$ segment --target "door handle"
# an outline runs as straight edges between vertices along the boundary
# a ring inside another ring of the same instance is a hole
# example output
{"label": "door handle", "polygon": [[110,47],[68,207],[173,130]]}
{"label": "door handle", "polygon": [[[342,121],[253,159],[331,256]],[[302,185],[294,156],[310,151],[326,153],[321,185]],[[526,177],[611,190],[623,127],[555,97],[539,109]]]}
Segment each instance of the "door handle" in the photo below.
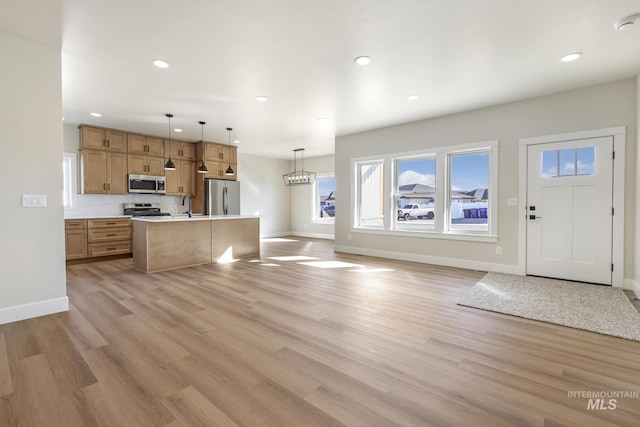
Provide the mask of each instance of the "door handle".
{"label": "door handle", "polygon": [[541,217],[534,215],[529,215],[529,220],[541,219],[543,217]]}

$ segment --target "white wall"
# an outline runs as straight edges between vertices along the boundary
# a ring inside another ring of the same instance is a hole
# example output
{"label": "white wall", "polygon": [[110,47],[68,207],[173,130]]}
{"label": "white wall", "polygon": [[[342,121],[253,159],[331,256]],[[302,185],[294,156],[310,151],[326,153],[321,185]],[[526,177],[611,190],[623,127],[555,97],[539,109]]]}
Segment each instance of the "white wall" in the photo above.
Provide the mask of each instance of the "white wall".
{"label": "white wall", "polygon": [[[3,162],[0,171],[0,197],[3,201],[0,229],[0,268],[2,272],[0,283],[0,324],[69,309],[66,294],[64,231],[62,196],[62,128],[61,63],[59,41],[57,46],[47,46],[0,32],[0,55],[2,59],[0,70],[0,135]],[[46,208],[22,208],[22,194],[46,195]]]}
{"label": "white wall", "polygon": [[288,171],[289,163],[285,160],[281,160],[245,154],[238,151],[238,179],[241,183],[241,213],[248,215],[261,215],[260,232],[262,237],[272,237],[288,235],[290,231],[290,221],[289,208],[290,200],[289,193],[282,180],[282,175]]}
{"label": "white wall", "polygon": [[[636,79],[631,79],[458,114],[404,124],[336,138],[336,181],[339,188],[348,188],[350,180],[350,159],[358,157],[394,152],[410,151],[423,148],[495,140],[499,140],[498,230],[499,238],[497,243],[471,242],[413,237],[367,234],[350,230],[349,210],[339,209],[336,215],[336,249],[381,254],[407,259],[430,261],[515,272],[518,261],[518,207],[506,206],[507,198],[518,197],[518,143],[521,138],[619,126],[627,126],[625,236],[634,236],[636,187],[635,178],[637,128],[636,123]],[[635,245],[632,238],[625,242],[625,278],[634,277],[634,262]],[[350,194],[345,191],[339,193],[336,202],[338,206],[348,205]],[[503,255],[495,255],[495,246],[501,246]],[[518,200],[521,207],[524,200]]]}
{"label": "white wall", "polygon": [[[287,187],[289,188],[291,200],[290,212],[291,218],[291,231],[293,235],[307,237],[312,237],[328,239],[333,239],[335,234],[335,227],[333,223],[319,222],[314,220],[315,195],[313,185]],[[334,174],[335,166],[335,155],[317,157],[305,159],[305,170],[313,171],[319,174]],[[287,172],[293,171],[295,162],[291,161]],[[337,187],[335,193],[339,192]]]}

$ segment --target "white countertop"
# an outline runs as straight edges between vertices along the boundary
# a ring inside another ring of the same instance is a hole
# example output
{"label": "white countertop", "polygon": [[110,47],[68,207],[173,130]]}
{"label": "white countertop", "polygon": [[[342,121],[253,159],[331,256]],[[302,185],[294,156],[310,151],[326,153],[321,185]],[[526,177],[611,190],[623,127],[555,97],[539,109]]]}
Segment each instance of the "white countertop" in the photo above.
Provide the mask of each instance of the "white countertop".
{"label": "white countertop", "polygon": [[65,216],[64,219],[67,220],[73,220],[94,219],[100,219],[121,218],[132,218],[132,215],[107,215],[103,216],[97,215],[82,215],[80,216]]}
{"label": "white countertop", "polygon": [[150,222],[156,223],[159,222],[169,222],[192,221],[228,220],[239,219],[256,219],[261,217],[254,215],[202,215],[194,214],[191,218],[184,214],[178,214],[180,215],[164,216],[141,216],[132,218],[133,221]]}

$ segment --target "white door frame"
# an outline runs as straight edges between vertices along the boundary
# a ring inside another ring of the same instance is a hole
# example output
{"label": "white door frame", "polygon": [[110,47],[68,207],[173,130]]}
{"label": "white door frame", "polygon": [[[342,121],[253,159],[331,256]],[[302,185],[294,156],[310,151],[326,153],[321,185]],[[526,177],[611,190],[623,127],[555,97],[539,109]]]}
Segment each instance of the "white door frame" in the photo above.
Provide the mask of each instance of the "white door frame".
{"label": "white door frame", "polygon": [[614,210],[612,240],[613,238],[612,257],[614,268],[612,276],[612,286],[622,288],[624,281],[624,218],[625,166],[626,126],[616,127],[543,136],[519,139],[519,200],[518,263],[518,270],[521,275],[526,274],[526,257],[527,237],[526,226],[527,176],[528,168],[527,153],[529,145],[611,136],[613,137],[613,146],[615,154],[613,184],[613,206]]}

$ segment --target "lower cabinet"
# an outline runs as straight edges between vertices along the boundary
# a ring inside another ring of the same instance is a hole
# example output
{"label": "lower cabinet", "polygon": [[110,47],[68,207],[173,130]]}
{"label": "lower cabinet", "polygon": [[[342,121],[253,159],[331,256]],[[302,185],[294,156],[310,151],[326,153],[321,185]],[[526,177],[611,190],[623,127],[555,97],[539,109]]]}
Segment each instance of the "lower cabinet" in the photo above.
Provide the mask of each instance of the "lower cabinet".
{"label": "lower cabinet", "polygon": [[65,220],[65,240],[66,260],[82,259],[88,257],[87,234],[87,220]]}
{"label": "lower cabinet", "polygon": [[70,220],[65,220],[66,238],[66,259],[69,260],[98,258],[104,256],[128,254],[132,253],[132,233],[131,220],[128,218],[100,218],[98,219]]}

